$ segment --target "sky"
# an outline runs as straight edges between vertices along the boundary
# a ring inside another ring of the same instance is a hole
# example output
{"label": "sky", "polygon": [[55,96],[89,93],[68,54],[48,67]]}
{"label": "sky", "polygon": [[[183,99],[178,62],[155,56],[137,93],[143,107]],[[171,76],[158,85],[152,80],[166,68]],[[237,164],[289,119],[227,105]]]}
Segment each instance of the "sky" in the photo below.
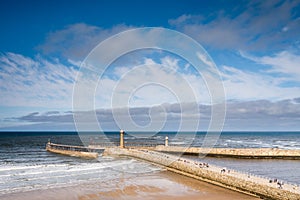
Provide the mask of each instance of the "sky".
{"label": "sky", "polygon": [[[224,91],[223,103],[226,107],[224,118],[216,123],[222,123],[223,130],[285,130],[300,131],[300,1],[286,1],[278,0],[256,1],[217,0],[207,1],[196,0],[158,1],[117,1],[112,0],[94,1],[67,0],[59,1],[21,1],[13,0],[0,2],[0,93],[0,130],[50,130],[65,130],[72,131],[79,127],[74,122],[74,114],[84,121],[84,128],[97,131],[98,125],[93,127],[87,113],[93,113],[102,130],[117,130],[128,126],[126,118],[128,113],[140,130],[151,130],[152,124],[161,130],[187,130],[192,129],[207,130],[211,123],[213,110],[218,110],[218,105],[213,109],[212,92],[205,76],[197,71],[194,65],[181,56],[161,49],[142,49],[121,55],[108,66],[100,78],[96,72],[84,80],[83,96],[90,91],[94,99],[83,99],[81,103],[89,106],[74,109],[77,79],[85,73],[82,63],[88,61],[98,44],[119,33],[137,28],[154,27],[166,28],[184,34],[203,47],[203,54],[196,54],[204,65],[215,67]],[[117,48],[111,44],[99,57],[108,55]],[[135,36],[135,41],[144,41],[146,36]],[[185,45],[183,40],[174,40],[174,45]],[[117,45],[134,44],[131,39]],[[185,52],[187,57],[192,56],[194,52]],[[193,98],[189,94],[187,88],[191,89]],[[199,127],[194,127],[196,119]]]}

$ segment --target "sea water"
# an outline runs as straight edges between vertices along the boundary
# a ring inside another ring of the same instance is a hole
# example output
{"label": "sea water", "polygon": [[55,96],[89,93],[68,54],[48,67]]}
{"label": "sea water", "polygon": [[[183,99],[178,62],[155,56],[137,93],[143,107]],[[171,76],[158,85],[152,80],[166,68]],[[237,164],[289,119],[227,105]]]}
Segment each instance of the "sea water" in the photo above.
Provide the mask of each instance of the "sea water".
{"label": "sea water", "polygon": [[[131,158],[121,158],[105,157],[99,156],[99,159],[93,160],[88,160],[51,153],[44,150],[48,139],[55,143],[75,145],[82,145],[82,141],[98,143],[105,137],[105,142],[109,141],[117,145],[119,138],[118,133],[103,133],[99,134],[95,133],[77,136],[77,133],[46,133],[42,132],[26,133],[18,133],[11,132],[0,134],[0,195],[9,193],[16,192],[76,185],[80,183],[88,183],[92,181],[109,181],[121,176],[130,178],[141,174],[157,173],[163,169]],[[204,158],[209,163],[230,168],[241,171],[271,178],[277,178],[282,180],[300,185],[300,160],[255,160],[239,159],[217,158]],[[219,147],[242,148],[261,147],[292,149],[300,149],[300,133],[294,132],[227,132],[222,134],[214,146]],[[186,133],[171,133],[165,132],[151,135],[145,134],[131,136],[126,134],[125,138],[126,144],[162,144],[166,136],[168,136],[170,145],[184,145],[201,146],[206,133],[201,132],[196,134]],[[191,159],[203,159],[203,158],[191,157]]]}

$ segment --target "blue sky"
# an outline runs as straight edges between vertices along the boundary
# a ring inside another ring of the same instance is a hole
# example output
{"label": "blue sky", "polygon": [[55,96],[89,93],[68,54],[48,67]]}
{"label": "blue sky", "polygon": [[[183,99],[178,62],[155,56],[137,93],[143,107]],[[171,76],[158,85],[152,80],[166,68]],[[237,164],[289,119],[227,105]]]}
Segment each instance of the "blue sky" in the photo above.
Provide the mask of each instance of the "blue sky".
{"label": "blue sky", "polygon": [[[182,1],[72,1],[13,1],[0,1],[0,22],[1,26],[0,49],[0,130],[74,130],[72,103],[73,88],[77,74],[80,70],[80,64],[98,43],[117,33],[134,28],[149,27],[162,27],[182,32],[201,44],[215,63],[222,79],[225,91],[227,108],[224,130],[300,130],[300,124],[300,34],[300,1],[198,1],[194,0]],[[169,83],[181,87],[177,82],[179,75],[187,80],[194,90],[199,104],[207,106],[210,98],[203,81],[195,72],[188,62],[177,56],[163,51],[143,50],[126,55],[115,61],[105,73],[100,86],[97,87],[95,107],[99,121],[103,122],[103,128],[113,130],[119,128],[113,123],[112,114],[108,111],[113,90],[123,75],[139,65],[153,65],[153,68],[144,68],[140,74],[131,73],[132,79],[145,80],[151,71],[160,74],[161,79],[175,80]],[[177,109],[176,98],[162,87],[151,86],[136,90],[128,106],[140,108],[132,111],[138,124],[147,123],[147,119],[143,119],[144,115],[149,112],[146,108],[163,104],[162,108],[166,110],[169,118],[164,129],[176,129],[179,119],[171,115]],[[209,117],[204,118],[201,130],[207,127]],[[200,113],[204,116],[208,116],[209,112],[205,106]],[[175,70],[176,75],[163,67],[163,65]]]}

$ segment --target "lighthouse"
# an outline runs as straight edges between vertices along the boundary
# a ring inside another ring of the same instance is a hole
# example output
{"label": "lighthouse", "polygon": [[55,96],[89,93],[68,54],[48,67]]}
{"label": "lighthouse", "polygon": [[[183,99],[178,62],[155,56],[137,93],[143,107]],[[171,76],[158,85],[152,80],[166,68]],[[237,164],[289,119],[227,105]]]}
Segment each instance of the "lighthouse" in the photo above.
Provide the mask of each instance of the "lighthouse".
{"label": "lighthouse", "polygon": [[168,136],[166,136],[165,139],[165,146],[168,146]]}
{"label": "lighthouse", "polygon": [[120,148],[124,148],[124,130],[120,130]]}

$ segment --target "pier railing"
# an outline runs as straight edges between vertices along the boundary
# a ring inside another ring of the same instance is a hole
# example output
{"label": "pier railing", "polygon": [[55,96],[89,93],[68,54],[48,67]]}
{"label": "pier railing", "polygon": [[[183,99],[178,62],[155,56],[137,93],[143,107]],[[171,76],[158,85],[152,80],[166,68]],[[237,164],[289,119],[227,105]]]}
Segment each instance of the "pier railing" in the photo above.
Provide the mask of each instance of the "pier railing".
{"label": "pier railing", "polygon": [[55,149],[60,150],[74,151],[83,152],[95,152],[95,149],[83,146],[77,146],[69,145],[57,144],[48,142],[47,144],[47,148]]}
{"label": "pier railing", "polygon": [[[155,147],[159,145],[164,145],[164,143],[152,142],[142,142],[144,143],[138,142],[129,142],[125,141],[125,147]],[[89,146],[94,147],[114,147],[119,146],[119,143],[113,142],[93,142],[92,144],[91,142]]]}

